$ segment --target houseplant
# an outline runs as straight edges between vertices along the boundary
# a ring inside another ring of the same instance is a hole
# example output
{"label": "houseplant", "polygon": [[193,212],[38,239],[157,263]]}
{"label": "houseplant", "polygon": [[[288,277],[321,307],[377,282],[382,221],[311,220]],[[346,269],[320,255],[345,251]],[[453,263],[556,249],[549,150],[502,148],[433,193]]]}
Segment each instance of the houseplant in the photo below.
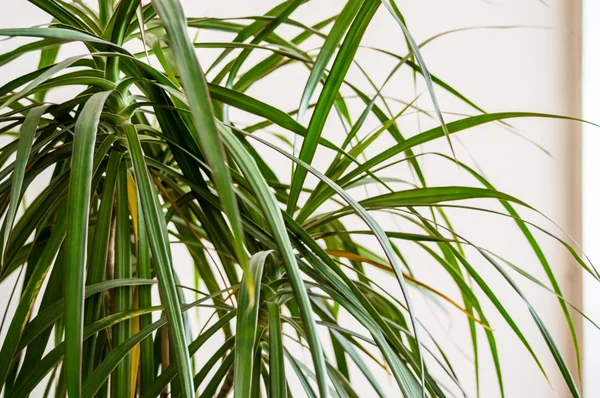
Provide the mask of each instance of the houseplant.
{"label": "houseplant", "polygon": [[[495,189],[482,175],[453,156],[451,135],[479,125],[522,117],[559,117],[529,113],[488,114],[429,72],[399,8],[392,1],[350,0],[336,16],[309,27],[293,17],[304,0],[287,0],[263,15],[242,19],[186,18],[178,0],[98,2],[97,10],[80,1],[30,0],[52,18],[50,26],[0,30],[0,35],[36,38],[2,57],[5,64],[32,50],[41,52],[39,68],[0,87],[2,135],[18,135],[0,153],[2,231],[0,279],[18,275],[17,309],[2,323],[7,332],[0,353],[0,380],[5,396],[26,396],[47,377],[56,396],[156,396],[164,392],[177,396],[257,396],[262,389],[271,395],[358,396],[348,367],[355,365],[377,395],[384,395],[380,380],[372,376],[372,367],[384,367],[405,397],[444,396],[462,389],[443,348],[422,339],[428,329],[419,323],[410,298],[417,291],[465,313],[477,359],[477,329],[491,352],[502,393],[502,376],[495,337],[479,301],[490,300],[544,373],[536,354],[507,309],[464,254],[463,247],[473,248],[527,301],[505,268],[513,267],[454,231],[445,211],[446,203],[472,199],[498,200],[536,254],[570,326],[575,351],[578,346],[571,313],[533,232],[535,228],[516,212],[527,204]],[[408,68],[425,83],[439,126],[405,138],[397,127],[398,117],[416,108],[414,101],[393,114],[378,86],[366,93],[345,78],[365,31],[378,8],[386,8],[403,33],[409,52],[397,56],[397,69]],[[292,62],[310,69],[297,109],[282,109],[251,97],[246,90]],[[429,187],[426,183],[416,146],[434,140],[447,140],[450,162],[473,176],[478,186]],[[458,302],[413,276],[397,242],[411,242],[452,279],[463,300]],[[446,123],[436,101],[435,92],[442,89],[473,107],[476,114]],[[576,382],[534,307],[528,308],[572,395],[579,396]],[[392,160],[409,166],[415,175],[414,187],[378,176]],[[197,281],[182,280],[171,242],[184,245],[196,268]],[[417,228],[419,233],[384,230],[370,212],[383,212]],[[337,113],[349,129],[341,143],[326,139],[325,122]],[[193,41],[188,28],[234,33],[234,40],[222,42]],[[187,315],[196,307],[210,308],[214,316],[194,336]],[[56,61],[59,47],[70,42],[84,43],[88,53]],[[208,83],[194,48],[220,49],[221,53],[211,65],[202,65],[211,76]],[[398,281],[396,292],[386,292],[371,278],[376,267]],[[44,100],[49,90],[84,86],[76,95],[57,103]],[[283,179],[264,149],[293,163],[292,178]],[[396,144],[364,160],[363,154],[384,134],[392,136]],[[29,186],[42,178],[45,187],[24,207],[20,201]],[[255,124],[242,126],[232,117],[234,107],[258,118]],[[317,151],[334,154],[325,172],[312,166]],[[562,241],[585,270],[597,278],[597,272],[568,243]],[[353,199],[362,186],[384,190],[361,200]],[[347,229],[346,219],[357,214],[368,228]],[[291,40],[277,33],[287,25],[301,31]],[[364,236],[375,237],[383,256],[364,244]],[[308,52],[302,43],[317,37],[321,50]],[[350,114],[348,101],[362,103],[361,113]],[[378,128],[370,132],[365,128],[367,118],[378,120]],[[353,92],[352,100],[340,94],[342,87]],[[289,391],[292,376],[301,390]],[[316,177],[317,185],[306,183],[308,173]],[[330,344],[332,354],[324,355],[324,344]],[[429,371],[439,365],[443,375]],[[184,300],[192,291],[196,301]]]}

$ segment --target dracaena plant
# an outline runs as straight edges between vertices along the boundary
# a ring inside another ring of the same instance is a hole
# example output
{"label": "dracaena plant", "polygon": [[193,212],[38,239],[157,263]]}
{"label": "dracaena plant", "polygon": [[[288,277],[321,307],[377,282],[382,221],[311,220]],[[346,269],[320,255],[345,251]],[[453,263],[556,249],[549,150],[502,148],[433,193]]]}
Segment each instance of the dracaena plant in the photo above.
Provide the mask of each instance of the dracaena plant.
{"label": "dracaena plant", "polygon": [[[478,172],[453,155],[452,135],[486,123],[502,123],[508,130],[510,118],[556,116],[527,113],[487,113],[429,71],[416,43],[396,3],[386,0],[347,0],[338,14],[309,27],[295,17],[298,7],[319,7],[318,1],[283,0],[263,16],[227,19],[185,15],[179,0],[101,0],[97,1],[29,0],[48,14],[48,25],[0,30],[2,37],[29,37],[28,43],[0,56],[0,66],[31,52],[40,53],[39,67],[0,86],[0,134],[5,137],[0,151],[1,280],[3,292],[13,288],[12,307],[3,302],[0,387],[5,397],[25,397],[34,391],[59,397],[150,397],[165,394],[184,397],[331,396],[356,397],[365,393],[441,397],[479,390],[480,351],[489,349],[502,395],[503,381],[496,338],[481,302],[498,312],[545,376],[547,372],[506,305],[473,264],[473,256],[488,263],[526,303],[537,328],[572,395],[579,396],[577,384],[546,327],[508,272],[511,268],[555,293],[571,332],[573,350],[579,355],[572,315],[536,235],[544,233],[517,213],[529,205],[496,189]],[[399,54],[385,52],[397,63],[384,85],[400,70],[407,69],[424,84],[433,109],[426,112],[411,101],[398,107],[365,73],[370,89],[353,82],[348,69],[360,67],[359,46],[378,8],[398,23],[397,36],[409,50]],[[501,257],[473,244],[452,226],[447,205],[512,218],[546,274],[548,281],[538,281]],[[476,385],[462,385],[443,344],[438,344],[410,301],[415,294],[459,312],[469,326]],[[291,63],[300,65],[308,71],[294,109],[270,105],[248,94],[248,89]],[[429,186],[420,164],[424,156],[441,157],[473,178],[472,186]],[[454,283],[443,292],[418,279],[403,253],[408,244]],[[441,90],[472,107],[473,115],[445,121],[434,95]],[[397,120],[410,111],[436,120],[437,127],[403,136]],[[194,266],[194,278],[185,277],[174,244],[185,248]],[[444,139],[448,154],[418,153],[419,145]],[[347,132],[341,139],[332,139],[325,122],[339,117]],[[591,276],[599,275],[568,242],[556,238]],[[462,204],[472,198],[500,202],[502,212]],[[61,45],[82,42],[86,52],[61,58]],[[381,176],[387,171],[408,165],[412,181]],[[410,227],[408,232],[379,225],[377,213]],[[217,49],[219,55],[209,63],[198,58],[197,48]],[[194,31],[222,32],[224,41],[204,41]],[[397,282],[394,290],[380,287],[381,272]],[[329,153],[327,167],[313,165],[316,153]],[[395,140],[382,151],[374,151],[383,135]],[[235,120],[239,114],[252,115],[253,125]],[[352,229],[347,221],[358,216],[364,226]],[[198,328],[195,308],[208,315]],[[291,37],[280,32],[291,26],[299,33]],[[377,368],[390,378],[375,378]],[[450,299],[452,289],[459,291],[458,299]],[[55,92],[61,101],[49,100]]]}

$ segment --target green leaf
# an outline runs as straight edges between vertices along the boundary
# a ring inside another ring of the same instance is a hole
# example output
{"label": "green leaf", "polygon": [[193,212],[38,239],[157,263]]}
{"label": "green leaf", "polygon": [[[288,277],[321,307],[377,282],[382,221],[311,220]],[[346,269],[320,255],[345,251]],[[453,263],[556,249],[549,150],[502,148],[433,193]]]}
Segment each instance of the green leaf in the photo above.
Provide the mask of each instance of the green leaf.
{"label": "green leaf", "polygon": [[80,41],[107,45],[118,50],[118,46],[110,42],[101,39],[95,36],[82,32],[76,30],[60,28],[46,28],[30,27],[28,28],[22,28],[0,29],[0,36],[21,37],[33,37],[50,38],[65,41]]}
{"label": "green leaf", "polygon": [[35,88],[49,79],[55,74],[64,69],[67,68],[83,57],[84,56],[75,56],[66,59],[55,65],[45,70],[34,79],[21,91],[15,94],[10,97],[1,105],[0,104],[0,109],[4,108],[14,103],[20,99],[26,96]]}
{"label": "green leaf", "polygon": [[[138,277],[150,279],[152,277],[151,260],[151,250],[149,246],[147,228],[141,207],[140,198],[138,193],[137,198],[138,204],[138,217],[137,221],[138,227],[138,242],[137,246],[138,254],[137,258],[138,262]],[[140,345],[140,390],[143,395],[149,387],[154,382],[154,355],[152,338],[145,338]],[[139,287],[139,305],[143,308],[152,306],[152,295],[151,286]],[[141,330],[152,323],[152,316],[149,314],[140,317],[139,324]]]}
{"label": "green leaf", "polygon": [[[140,0],[123,0],[118,3],[111,19],[108,23],[107,27],[104,31],[103,36],[119,46],[123,44],[127,30],[131,21],[135,15],[136,10],[140,4]],[[117,81],[119,77],[119,59],[115,57],[112,57],[107,60],[106,69],[106,78],[112,81]]]}
{"label": "green leaf", "polygon": [[[38,64],[38,70],[40,70],[50,66],[55,63],[58,54],[59,48],[58,46],[51,46],[53,47],[46,48],[42,50],[40,56],[40,60]],[[44,91],[40,91],[35,94],[34,99],[38,102],[43,102],[46,92]]]}
{"label": "green leaf", "polygon": [[260,302],[260,288],[265,261],[271,253],[270,251],[265,251],[254,254],[250,259],[247,272],[251,273],[251,279],[254,284],[254,289],[248,289],[248,284],[244,279],[249,277],[249,275],[244,274],[239,294],[237,314],[235,363],[234,372],[234,394],[235,398],[250,397],[252,375],[252,371],[254,367],[255,347],[256,341],[258,314]]}
{"label": "green leaf", "polygon": [[[91,243],[91,248],[86,280],[86,285],[91,285],[102,282],[105,278],[109,255],[109,250],[111,229],[113,219],[114,195],[116,188],[117,177],[123,155],[122,151],[111,151],[108,162],[102,195],[102,200],[99,207],[93,237]],[[95,321],[100,317],[101,304],[101,297],[93,296],[86,300],[86,310],[84,318],[84,324],[88,325]],[[94,363],[96,347],[96,336],[94,336],[84,344],[84,356],[83,360],[84,364],[83,375],[84,379],[89,374]],[[150,279],[148,275],[143,276],[139,276]]]}
{"label": "green leaf", "polygon": [[[132,278],[132,270],[130,254],[130,243],[131,235],[129,221],[127,171],[126,164],[122,162],[119,168],[117,181],[116,212],[115,254],[114,277],[120,279]],[[116,396],[130,397],[130,386],[131,358],[128,354],[125,359],[120,362],[111,379],[112,394]],[[114,292],[115,311],[120,312],[125,312],[132,309],[133,301],[132,292],[130,287],[120,287]],[[113,331],[113,343],[117,346],[125,342],[131,335],[131,321],[126,320],[114,326]]]}
{"label": "green leaf", "polygon": [[65,302],[65,365],[67,389],[70,396],[77,397],[81,396],[81,367],[83,319],[84,289],[84,272],[86,264],[86,258],[89,212],[91,193],[91,184],[94,149],[100,116],[105,102],[111,92],[102,92],[93,95],[86,103],[75,125],[73,145],[73,156],[71,160],[71,174],[69,182],[66,247]]}
{"label": "green leaf", "polygon": [[270,382],[269,389],[271,397],[280,397],[285,398],[287,393],[284,363],[282,335],[279,304],[271,301],[267,303],[269,319],[269,358]]}
{"label": "green leaf", "polygon": [[[46,39],[26,44],[6,53],[0,55],[0,67],[8,63],[29,52],[41,50],[42,54],[49,49],[56,51],[60,42],[60,41],[52,39]],[[41,61],[38,70],[50,64],[47,64],[44,65]]]}
{"label": "green leaf", "polygon": [[[471,199],[492,198],[515,203],[530,208],[526,203],[514,197],[492,189],[480,188],[475,188],[464,186],[449,186],[445,187],[428,187],[398,191],[387,194],[380,195],[365,199],[359,202],[362,207],[371,210],[396,208],[403,207],[426,206],[434,206],[445,202]],[[307,221],[307,225],[312,228],[317,225],[325,224],[335,219],[354,212],[353,206],[346,206],[332,212],[320,215],[314,219]]]}
{"label": "green leaf", "polygon": [[9,206],[2,228],[2,245],[0,249],[1,263],[0,270],[4,265],[5,250],[22,195],[23,180],[25,176],[25,172],[31,151],[32,144],[41,118],[46,111],[49,105],[43,105],[30,110],[22,125],[16,157],[15,166],[12,178],[12,183]]}

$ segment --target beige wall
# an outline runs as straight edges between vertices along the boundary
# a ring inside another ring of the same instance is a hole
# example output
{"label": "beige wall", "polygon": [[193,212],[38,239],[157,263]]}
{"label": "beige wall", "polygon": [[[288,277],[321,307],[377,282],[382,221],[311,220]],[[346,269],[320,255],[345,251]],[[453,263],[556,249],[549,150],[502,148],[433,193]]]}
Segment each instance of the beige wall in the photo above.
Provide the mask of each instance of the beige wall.
{"label": "beige wall", "polygon": [[[451,34],[430,44],[423,52],[429,69],[488,111],[533,111],[580,116],[580,67],[579,0],[547,0],[547,6],[536,0],[506,0],[493,2],[472,0],[398,0],[417,42],[441,32],[461,27],[506,26],[531,26],[526,28],[476,30]],[[530,119],[511,122],[523,135],[539,144],[551,153],[550,157],[534,146],[497,126],[484,126],[461,135],[453,141],[460,159],[468,162],[470,155],[497,187],[526,201],[548,216],[578,241],[580,237],[580,218],[579,127],[576,123],[551,120]],[[543,271],[524,239],[510,221],[478,213],[451,212],[456,226],[469,239],[504,256],[545,282]],[[507,397],[550,397],[554,394],[524,349],[490,306],[485,306],[499,343]],[[466,385],[473,382],[467,326],[460,314],[452,310],[445,314],[427,305],[417,297],[416,301],[424,319],[446,344],[456,344],[450,351],[457,362],[457,371]],[[567,397],[568,393],[552,360],[525,307],[484,261],[473,260],[478,269],[502,294],[504,304],[516,314],[516,318],[547,368],[556,396]],[[549,328],[576,374],[569,336],[555,297],[521,278],[515,276]],[[292,109],[298,102],[305,71],[292,68],[290,73],[280,73],[271,80],[254,88],[251,93],[266,101]],[[210,0],[201,1],[185,1],[189,15],[201,16],[259,15],[275,1]],[[580,307],[580,273],[561,246],[539,236],[567,298]],[[369,30],[363,44],[374,45],[401,53],[405,52],[400,30],[382,8]],[[423,163],[431,185],[467,184],[473,181],[451,164],[428,156]],[[24,0],[18,0],[1,9],[0,27],[12,27],[38,24],[47,21]],[[314,0],[298,14],[298,19],[316,21],[331,15],[341,7],[342,1]],[[360,63],[381,83],[392,65],[387,58],[364,49],[359,52]],[[436,268],[408,249],[416,264],[416,274],[439,289],[447,292],[448,281],[434,274]],[[386,94],[411,100],[413,90],[405,75],[400,79],[392,80]],[[482,397],[498,397],[493,367],[485,365],[482,372]],[[33,68],[36,57],[28,57],[1,70],[0,83],[20,72],[23,67]],[[443,109],[450,112],[469,112],[468,108],[438,90]],[[417,131],[417,119],[408,118],[400,123],[407,136]],[[426,151],[447,151],[447,143],[441,140],[421,150]],[[333,121],[326,134],[339,141],[341,130]],[[556,232],[556,228],[534,214],[526,213],[529,218]],[[426,92],[419,101],[419,106],[430,109]],[[483,360],[489,362],[488,351],[482,339]],[[0,286],[1,303],[6,299],[7,288]],[[383,284],[399,291],[393,283],[383,280]],[[422,128],[433,124],[421,117]],[[0,49],[12,47],[10,43],[0,42]],[[358,77],[357,70],[351,70],[350,77]],[[206,52],[203,60],[212,57],[214,53]],[[440,319],[433,323],[433,314]],[[418,93],[425,88],[420,83]],[[383,141],[381,148],[390,143]]]}

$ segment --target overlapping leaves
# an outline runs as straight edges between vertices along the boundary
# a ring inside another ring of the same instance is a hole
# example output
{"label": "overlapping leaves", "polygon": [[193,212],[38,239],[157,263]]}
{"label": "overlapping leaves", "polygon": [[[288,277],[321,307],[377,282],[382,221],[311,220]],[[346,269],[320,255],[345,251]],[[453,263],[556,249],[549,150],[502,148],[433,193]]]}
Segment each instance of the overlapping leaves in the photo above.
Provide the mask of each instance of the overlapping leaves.
{"label": "overlapping leaves", "polygon": [[[0,353],[0,388],[6,396],[24,397],[44,384],[58,396],[156,396],[166,391],[175,396],[259,396],[360,396],[358,386],[364,379],[379,397],[389,390],[375,374],[380,369],[392,376],[398,390],[407,397],[448,396],[477,389],[482,342],[489,347],[503,394],[500,349],[481,301],[491,302],[547,378],[543,364],[508,309],[463,249],[470,247],[522,297],[573,396],[579,396],[576,382],[543,322],[506,269],[513,269],[554,293],[561,304],[576,352],[578,348],[571,312],[534,231],[539,230],[516,211],[531,208],[513,196],[498,191],[481,175],[456,159],[443,155],[475,178],[473,186],[429,187],[419,164],[418,146],[474,127],[511,118],[559,116],[530,113],[485,113],[459,92],[430,73],[403,16],[395,2],[349,0],[340,13],[310,27],[295,18],[297,8],[316,6],[295,0],[283,1],[263,16],[225,19],[186,16],[178,0],[155,0],[145,5],[135,0],[99,1],[97,9],[80,1],[32,0],[53,22],[47,27],[0,29],[0,36],[29,38],[35,40],[0,56],[0,66],[31,52],[41,52],[40,67],[0,86],[0,134],[7,137],[0,152],[0,210],[3,221],[0,233],[0,284],[21,286],[11,299],[17,304],[2,323],[4,338]],[[371,95],[354,84],[348,72],[354,65],[363,72],[357,53],[376,10],[387,8],[408,45],[407,54],[392,54],[399,63],[387,80],[403,66],[423,76],[441,126],[404,138],[398,119],[411,108],[429,115],[411,102],[393,112],[380,86]],[[550,288],[510,262],[474,245],[453,228],[445,208],[454,206],[512,217],[549,278]],[[477,386],[463,386],[453,363],[413,307],[410,297],[417,293],[460,312],[470,327]],[[310,70],[296,110],[283,109],[247,94],[248,88],[294,62]],[[422,253],[455,283],[459,298],[428,285],[403,255],[407,246]],[[434,91],[444,90],[481,113],[445,123]],[[192,260],[197,281],[184,280],[182,264],[172,253],[173,241],[184,245]],[[190,27],[236,34],[232,40],[205,42],[188,35]],[[348,129],[341,146],[326,133],[328,121],[336,111]],[[382,212],[419,232],[392,231],[382,228],[373,213]],[[382,172],[404,162],[414,170],[415,181],[385,178]],[[59,103],[45,102],[45,94],[71,86],[83,87],[79,93]],[[62,44],[83,42],[89,52],[57,61]],[[364,155],[387,132],[397,143],[364,161]],[[200,331],[192,324],[190,310],[200,306],[210,313],[207,324]],[[556,238],[588,273],[600,277],[592,265],[564,240]],[[335,153],[325,173],[310,165],[320,150]],[[380,288],[376,274],[382,270],[399,282],[394,293]],[[195,48],[222,49],[211,65],[198,58]],[[471,199],[500,202],[507,213],[469,205]],[[386,191],[358,201],[354,195],[362,185]],[[250,127],[237,122],[233,107],[260,120]],[[345,220],[358,214],[368,229],[347,230]],[[281,178],[279,155],[292,167],[291,182]],[[302,43],[315,37],[323,42],[319,52],[309,51]],[[300,142],[298,158],[292,149],[275,143],[293,139]],[[43,178],[42,191],[30,198],[28,187]],[[289,40],[279,32],[288,25],[301,31]],[[365,127],[369,117],[381,124],[371,135]],[[365,108],[356,116],[348,105],[354,99]],[[134,55],[126,50],[135,42],[145,50]],[[305,180],[310,173],[320,182],[313,189]],[[379,246],[368,246],[364,236],[375,236]],[[159,300],[152,296],[152,285],[158,285]],[[343,96],[348,88],[356,97]]]}

